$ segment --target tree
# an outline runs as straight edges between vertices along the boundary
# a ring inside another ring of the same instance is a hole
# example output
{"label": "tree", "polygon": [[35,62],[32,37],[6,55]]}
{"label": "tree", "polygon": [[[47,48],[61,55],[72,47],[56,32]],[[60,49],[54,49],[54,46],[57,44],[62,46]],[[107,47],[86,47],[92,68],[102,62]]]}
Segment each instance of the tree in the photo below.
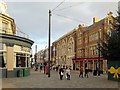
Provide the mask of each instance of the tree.
{"label": "tree", "polygon": [[103,56],[104,59],[111,60],[119,60],[120,54],[120,11],[118,11],[118,15],[115,19],[115,22],[117,23],[113,24],[113,27],[114,31],[113,29],[110,36],[108,36],[107,42],[103,42],[101,48],[101,52]]}

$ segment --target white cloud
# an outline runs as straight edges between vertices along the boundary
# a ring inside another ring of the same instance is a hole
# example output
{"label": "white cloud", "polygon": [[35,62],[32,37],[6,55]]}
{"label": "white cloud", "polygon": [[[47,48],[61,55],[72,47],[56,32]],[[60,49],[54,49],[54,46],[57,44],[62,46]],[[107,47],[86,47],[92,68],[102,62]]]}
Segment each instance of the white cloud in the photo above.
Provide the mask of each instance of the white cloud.
{"label": "white cloud", "polygon": [[[59,3],[60,2],[36,2],[32,3],[28,2],[7,2],[10,15],[12,17],[16,20],[15,21],[20,29],[24,32],[30,36],[30,38],[36,43],[33,45],[38,45],[40,50],[40,47],[43,48],[45,47],[47,43],[44,42],[48,42],[48,10],[51,9],[55,8]],[[106,16],[109,11],[113,11],[115,15],[116,10],[118,7],[117,3],[114,2],[110,3],[105,3],[95,2],[97,3],[92,2],[88,3],[84,2],[85,3],[81,3],[81,4],[71,8],[67,8],[63,10],[54,12],[60,14],[64,16],[74,18],[72,19],[65,18],[58,16],[52,15],[51,36],[52,34],[51,39],[53,41],[59,38],[66,33],[72,30],[78,26],[79,24],[86,23],[90,24],[92,22],[92,18],[94,17],[98,17],[102,18]],[[77,4],[78,3],[70,3],[66,2],[68,3],[63,3],[58,9],[66,7]],[[77,19],[81,21],[78,22],[73,19]]]}
{"label": "white cloud", "polygon": [[[8,2],[60,2],[64,0],[43,0],[45,1],[41,0],[5,0]],[[113,0],[115,1],[111,0],[98,0],[100,1],[96,0],[67,0],[64,2],[118,2],[120,0]]]}

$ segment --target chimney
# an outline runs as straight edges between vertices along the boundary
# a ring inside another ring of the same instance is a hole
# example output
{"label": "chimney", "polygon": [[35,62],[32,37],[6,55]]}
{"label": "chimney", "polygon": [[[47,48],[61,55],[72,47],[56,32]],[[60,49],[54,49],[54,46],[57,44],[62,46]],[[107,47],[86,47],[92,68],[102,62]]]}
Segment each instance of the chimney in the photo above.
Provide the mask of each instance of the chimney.
{"label": "chimney", "polygon": [[95,18],[94,16],[93,20],[93,24],[97,23],[96,22],[100,21],[100,18]]}

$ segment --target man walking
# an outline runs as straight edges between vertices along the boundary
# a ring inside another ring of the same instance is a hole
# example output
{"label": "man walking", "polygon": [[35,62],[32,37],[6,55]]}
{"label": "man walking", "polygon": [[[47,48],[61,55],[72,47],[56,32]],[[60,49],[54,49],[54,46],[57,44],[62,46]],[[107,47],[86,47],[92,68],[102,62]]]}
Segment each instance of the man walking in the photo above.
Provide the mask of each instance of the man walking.
{"label": "man walking", "polygon": [[64,71],[62,67],[60,67],[59,71],[60,79],[61,81],[63,77],[63,73]]}

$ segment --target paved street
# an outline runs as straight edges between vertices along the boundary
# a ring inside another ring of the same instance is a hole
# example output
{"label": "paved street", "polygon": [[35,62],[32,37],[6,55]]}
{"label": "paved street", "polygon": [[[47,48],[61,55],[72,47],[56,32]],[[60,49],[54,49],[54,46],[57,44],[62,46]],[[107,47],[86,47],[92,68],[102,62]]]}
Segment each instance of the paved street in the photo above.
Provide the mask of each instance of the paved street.
{"label": "paved street", "polygon": [[58,72],[52,70],[51,73],[51,77],[49,78],[42,72],[35,71],[31,70],[31,75],[27,77],[13,78],[4,78],[2,81],[2,87],[5,88],[118,88],[120,85],[119,86],[118,82],[111,81],[107,80],[107,75],[96,76],[92,76],[92,74],[89,74],[89,78],[80,78],[78,77],[79,73],[80,72],[75,71],[71,71],[71,80],[67,80],[64,78],[63,80],[59,80],[59,77]]}

